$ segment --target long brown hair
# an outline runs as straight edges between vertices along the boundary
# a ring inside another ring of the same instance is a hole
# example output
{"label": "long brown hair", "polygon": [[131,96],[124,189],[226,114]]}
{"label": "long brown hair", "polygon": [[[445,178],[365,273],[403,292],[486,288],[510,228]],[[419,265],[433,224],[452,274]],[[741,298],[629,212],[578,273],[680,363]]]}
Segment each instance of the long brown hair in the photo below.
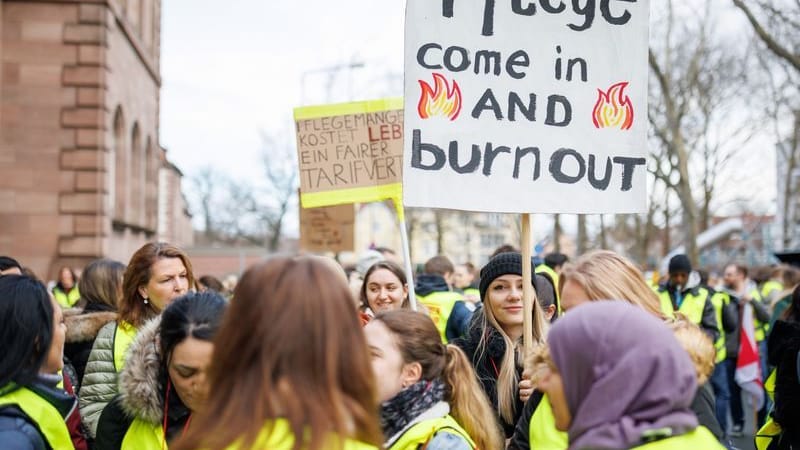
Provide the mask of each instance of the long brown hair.
{"label": "long brown hair", "polygon": [[104,305],[113,310],[117,309],[123,276],[125,271],[125,265],[117,261],[103,258],[95,260],[88,264],[84,269],[78,285],[81,299],[85,304],[99,304]]}
{"label": "long brown hair", "polygon": [[146,304],[138,289],[147,284],[152,274],[151,269],[154,263],[163,258],[180,258],[186,270],[189,288],[194,288],[195,282],[191,264],[187,255],[176,246],[163,242],[157,243],[147,243],[134,253],[128,265],[123,278],[123,294],[118,306],[119,320],[130,324],[137,328],[159,313],[151,304]]}
{"label": "long brown hair", "polygon": [[431,319],[423,314],[409,310],[396,310],[378,314],[374,320],[381,322],[392,332],[405,364],[417,362],[422,366],[421,380],[429,381],[440,379],[446,384],[448,396],[447,400],[451,407],[451,415],[464,428],[480,449],[499,449],[503,447],[503,440],[492,407],[479,383],[471,363],[463,352],[454,345],[443,345],[438,332]]}
{"label": "long brown hair", "polygon": [[248,269],[237,286],[231,303],[215,340],[214,358],[209,376],[212,389],[205,414],[201,414],[187,435],[174,446],[175,450],[203,448],[224,448],[236,442],[240,449],[251,448],[260,436],[260,432],[280,418],[286,419],[295,438],[294,449],[318,450],[335,448],[349,438],[380,446],[382,438],[377,418],[378,402],[366,341],[353,307],[351,294],[344,278],[320,257],[307,256],[287,257],[283,256],[265,261]]}

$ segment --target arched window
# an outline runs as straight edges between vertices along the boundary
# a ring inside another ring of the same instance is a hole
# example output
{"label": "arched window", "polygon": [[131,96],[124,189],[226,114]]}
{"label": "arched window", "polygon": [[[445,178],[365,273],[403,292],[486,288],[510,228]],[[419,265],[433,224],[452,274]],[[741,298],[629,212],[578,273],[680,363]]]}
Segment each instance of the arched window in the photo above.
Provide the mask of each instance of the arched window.
{"label": "arched window", "polygon": [[146,141],[146,157],[145,206],[146,229],[155,230],[157,225],[157,214],[158,174],[159,160],[156,154],[150,136]]}
{"label": "arched window", "polygon": [[121,107],[118,107],[115,113],[114,120],[114,125],[113,162],[110,179],[113,219],[124,221],[128,204],[128,183],[129,155],[125,130],[124,116]]}
{"label": "arched window", "polygon": [[144,166],[144,150],[141,143],[140,129],[138,123],[134,123],[131,134],[131,180],[130,185],[131,197],[129,223],[139,225],[143,224],[145,175]]}

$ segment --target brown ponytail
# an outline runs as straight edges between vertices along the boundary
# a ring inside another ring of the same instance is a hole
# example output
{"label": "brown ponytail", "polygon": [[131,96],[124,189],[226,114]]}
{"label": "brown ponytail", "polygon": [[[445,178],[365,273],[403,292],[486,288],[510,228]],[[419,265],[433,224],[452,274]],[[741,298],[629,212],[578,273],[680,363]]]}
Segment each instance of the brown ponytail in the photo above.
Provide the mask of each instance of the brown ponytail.
{"label": "brown ponytail", "polygon": [[495,413],[476,377],[472,365],[462,350],[454,345],[446,345],[446,362],[442,378],[446,383],[450,397],[451,415],[465,429],[475,442],[479,449],[501,449],[504,445],[498,424],[494,419]]}
{"label": "brown ponytail", "polygon": [[498,449],[504,446],[496,416],[478,380],[471,363],[458,347],[451,345],[443,345],[437,329],[431,319],[426,315],[409,310],[395,310],[377,315],[374,320],[382,322],[393,334],[405,364],[415,362],[420,363],[422,370],[421,379],[428,381],[439,379],[445,383],[447,390],[447,400],[451,408],[451,416],[463,427],[479,448],[483,450]]}

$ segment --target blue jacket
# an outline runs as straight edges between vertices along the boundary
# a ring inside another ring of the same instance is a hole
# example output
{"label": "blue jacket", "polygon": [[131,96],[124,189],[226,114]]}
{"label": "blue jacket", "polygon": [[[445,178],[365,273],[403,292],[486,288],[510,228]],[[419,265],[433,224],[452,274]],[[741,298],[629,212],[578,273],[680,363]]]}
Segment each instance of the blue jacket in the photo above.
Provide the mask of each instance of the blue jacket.
{"label": "blue jacket", "polygon": [[[48,450],[49,448],[39,430],[27,415],[20,409],[14,406],[0,407],[0,446],[4,450]],[[76,402],[75,398],[42,380],[37,380],[28,387],[52,404],[61,413],[62,417],[67,417],[75,406]]]}

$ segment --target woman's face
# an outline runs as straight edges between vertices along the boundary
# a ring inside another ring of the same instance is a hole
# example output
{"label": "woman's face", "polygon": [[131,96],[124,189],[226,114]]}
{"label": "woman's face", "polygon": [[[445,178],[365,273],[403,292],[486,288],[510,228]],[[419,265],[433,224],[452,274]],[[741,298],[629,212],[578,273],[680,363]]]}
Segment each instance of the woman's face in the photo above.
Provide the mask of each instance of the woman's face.
{"label": "woman's face", "polygon": [[177,345],[173,350],[168,366],[168,372],[176,393],[184,404],[192,411],[202,411],[209,395],[208,372],[212,360],[213,346],[211,342],[189,337]]}
{"label": "woman's face", "polygon": [[393,273],[387,269],[380,268],[371,273],[366,282],[366,295],[369,307],[375,313],[400,309],[408,293],[408,287],[402,283],[400,279]]}
{"label": "woman's face", "polygon": [[62,287],[66,289],[71,289],[74,285],[74,278],[72,272],[66,267],[61,269],[59,276],[59,280]]}
{"label": "woman's face", "polygon": [[53,309],[53,336],[46,360],[41,370],[42,373],[51,374],[55,373],[63,368],[63,354],[66,330],[66,326],[64,322],[63,315],[61,308],[52,297],[50,299]]}
{"label": "woman's face", "polygon": [[571,279],[568,279],[564,284],[561,295],[561,305],[563,311],[568,311],[573,308],[582,304],[590,302],[589,296],[586,292],[582,285],[579,284]]}
{"label": "woman's face", "polygon": [[522,276],[514,274],[507,274],[499,277],[492,281],[487,290],[487,297],[493,314],[499,325],[505,330],[507,330],[512,327],[517,327],[523,325],[522,280]]}
{"label": "woman's face", "polygon": [[367,342],[370,350],[373,370],[377,382],[379,401],[384,402],[394,397],[406,387],[418,381],[420,377],[418,371],[415,371],[414,364],[405,364],[393,334],[381,320],[373,320],[364,327]]}
{"label": "woman's face", "polygon": [[151,275],[147,284],[139,288],[140,295],[148,300],[156,309],[160,311],[167,307],[171,301],[187,292],[189,287],[188,274],[186,269],[181,259],[176,257],[174,258],[160,258],[151,266],[150,271]]}
{"label": "woman's face", "polygon": [[567,431],[571,423],[572,419],[566,400],[561,375],[556,371],[548,368],[543,371],[542,375],[537,384],[537,388],[543,392],[547,397],[552,409],[556,427],[560,431]]}

